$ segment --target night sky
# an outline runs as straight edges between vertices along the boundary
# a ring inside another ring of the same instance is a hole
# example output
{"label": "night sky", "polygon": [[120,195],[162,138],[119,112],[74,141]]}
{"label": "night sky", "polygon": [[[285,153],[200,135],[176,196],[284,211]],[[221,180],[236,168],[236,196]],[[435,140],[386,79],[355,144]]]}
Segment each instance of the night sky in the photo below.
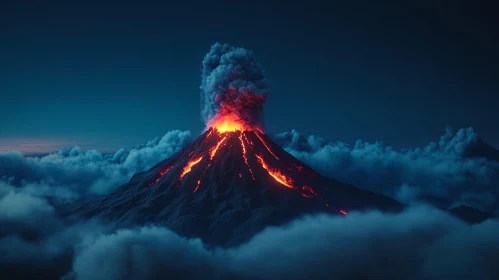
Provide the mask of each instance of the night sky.
{"label": "night sky", "polygon": [[272,92],[264,108],[265,127],[269,134],[297,129],[300,133],[319,135],[329,140],[352,142],[359,139],[384,142],[395,147],[418,147],[439,138],[447,124],[455,128],[471,127],[492,146],[499,147],[499,26],[495,20],[494,7],[483,2],[480,7],[440,1],[392,1],[379,6],[368,1],[326,1],[304,4],[250,1],[204,1],[181,4],[150,4],[142,1],[128,4],[124,1],[109,4],[71,1],[3,1],[0,8],[0,151],[22,143],[40,151],[70,144],[107,151],[142,143],[174,129],[189,130],[196,134],[202,131],[199,95],[201,61],[213,43],[220,42],[251,49],[265,69]]}

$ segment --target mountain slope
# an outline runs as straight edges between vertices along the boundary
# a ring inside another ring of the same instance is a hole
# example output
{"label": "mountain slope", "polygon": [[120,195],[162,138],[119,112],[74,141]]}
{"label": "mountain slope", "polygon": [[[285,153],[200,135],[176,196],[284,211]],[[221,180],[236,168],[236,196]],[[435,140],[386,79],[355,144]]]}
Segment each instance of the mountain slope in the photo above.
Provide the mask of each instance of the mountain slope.
{"label": "mountain slope", "polygon": [[347,185],[320,175],[275,144],[267,135],[259,131],[232,131],[222,132],[211,128],[195,141],[170,158],[164,160],[146,172],[135,174],[130,181],[106,197],[81,206],[73,212],[74,216],[92,217],[96,216],[115,221],[122,226],[151,223],[165,225],[181,235],[189,237],[199,237],[207,244],[226,246],[241,244],[267,226],[281,224],[306,213],[327,212],[340,215],[344,215],[353,210],[378,209],[386,211],[396,211],[402,208],[401,204],[387,197]]}

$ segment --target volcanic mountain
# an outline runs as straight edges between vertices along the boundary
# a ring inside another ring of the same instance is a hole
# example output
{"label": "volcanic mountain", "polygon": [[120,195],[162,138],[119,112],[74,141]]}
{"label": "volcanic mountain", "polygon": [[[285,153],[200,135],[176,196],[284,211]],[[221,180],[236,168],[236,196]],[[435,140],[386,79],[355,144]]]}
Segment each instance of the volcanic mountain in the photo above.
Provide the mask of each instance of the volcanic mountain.
{"label": "volcanic mountain", "polygon": [[86,217],[97,216],[115,221],[121,226],[151,224],[165,225],[179,234],[188,237],[199,237],[207,244],[222,246],[229,246],[243,243],[267,226],[281,224],[306,213],[326,212],[344,216],[353,210],[376,209],[387,211],[396,211],[402,208],[401,204],[387,197],[347,185],[320,175],[281,148],[259,129],[247,130],[224,126],[225,127],[211,127],[196,140],[171,157],[163,160],[146,172],[135,174],[130,181],[117,189],[110,195],[79,207],[73,214]]}

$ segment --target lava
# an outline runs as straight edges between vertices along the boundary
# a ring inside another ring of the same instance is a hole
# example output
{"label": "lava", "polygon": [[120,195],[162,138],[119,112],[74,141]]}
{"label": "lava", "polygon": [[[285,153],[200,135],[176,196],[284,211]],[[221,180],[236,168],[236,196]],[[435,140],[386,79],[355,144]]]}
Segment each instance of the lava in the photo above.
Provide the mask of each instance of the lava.
{"label": "lava", "polygon": [[253,180],[255,180],[255,178],[252,170],[249,165],[247,157],[247,153],[242,137],[243,137],[243,133],[242,132],[239,136],[239,138],[241,145],[243,153],[243,157],[246,164],[251,175]]}
{"label": "lava", "polygon": [[232,115],[222,115],[224,116],[218,115],[220,116],[216,116],[211,120],[209,121],[208,125],[216,130],[221,133],[228,132],[242,131],[247,130],[251,130],[245,126],[243,121]]}
{"label": "lava", "polygon": [[271,155],[276,159],[279,160],[279,158],[275,155],[267,144],[264,140],[259,134],[260,133],[255,133],[255,134],[266,148]]}
{"label": "lava", "polygon": [[199,188],[201,181],[201,177],[197,182],[197,184],[194,190],[194,192],[198,192],[197,191]]}
{"label": "lava", "polygon": [[218,145],[214,146],[210,152],[210,160],[212,160],[216,154],[217,151],[220,146],[227,138],[227,136],[226,136],[220,140],[217,144]]}
{"label": "lava", "polygon": [[283,185],[289,188],[294,188],[292,179],[283,174],[278,170],[273,169],[268,166],[264,160],[262,155],[255,154],[258,159],[258,160],[264,169],[277,181]]}
{"label": "lava", "polygon": [[340,210],[339,212],[344,215],[345,215],[349,214],[344,210]]}
{"label": "lava", "polygon": [[206,171],[211,165],[211,163],[209,163],[205,168],[203,172],[202,172],[195,188],[193,192],[197,192],[198,188],[199,189],[202,177]]}
{"label": "lava", "polygon": [[303,185],[302,190],[311,194],[314,196],[318,196],[319,195],[315,190],[308,186],[304,186]]}
{"label": "lava", "polygon": [[159,177],[152,183],[148,185],[150,186],[157,183],[161,178],[164,175],[174,167],[172,166],[168,166],[170,167],[164,168],[161,172],[160,170]]}
{"label": "lava", "polygon": [[193,166],[200,162],[202,160],[202,156],[199,156],[199,157],[193,160],[189,161],[185,167],[184,167],[183,171],[180,176],[180,179],[181,181],[184,176],[184,175],[190,172]]}

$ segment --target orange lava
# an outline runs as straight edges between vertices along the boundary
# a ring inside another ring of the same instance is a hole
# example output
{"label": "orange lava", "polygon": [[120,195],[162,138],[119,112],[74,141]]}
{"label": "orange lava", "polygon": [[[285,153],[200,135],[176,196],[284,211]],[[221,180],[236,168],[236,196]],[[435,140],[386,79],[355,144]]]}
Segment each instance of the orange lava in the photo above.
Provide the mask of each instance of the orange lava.
{"label": "orange lava", "polygon": [[304,186],[303,185],[302,190],[307,192],[315,196],[318,196],[318,194],[315,190],[308,186]]}
{"label": "orange lava", "polygon": [[157,183],[161,178],[164,175],[174,167],[172,166],[170,166],[166,168],[161,171],[160,170],[159,177],[152,183],[148,185],[150,186]]}
{"label": "orange lava", "polygon": [[339,212],[344,215],[345,215],[349,214],[344,210],[340,210]]}
{"label": "orange lava", "polygon": [[252,142],[247,138],[245,134],[243,134],[243,136],[246,142],[252,146],[253,146],[253,142]]}
{"label": "orange lava", "polygon": [[194,192],[198,192],[197,191],[199,188],[201,180],[201,178],[200,178],[197,183],[196,188],[195,186]]}
{"label": "orange lava", "polygon": [[250,130],[252,130],[245,126],[244,121],[240,119],[239,120],[237,116],[228,115],[225,115],[221,116],[216,116],[211,119],[208,123],[208,126],[212,127],[221,133],[239,131]]}
{"label": "orange lava", "polygon": [[260,133],[255,133],[256,135],[262,143],[266,148],[271,155],[276,159],[279,160],[279,158],[275,155],[267,144],[264,140],[259,134]]}
{"label": "orange lava", "polygon": [[181,175],[180,174],[180,179],[181,181],[185,174],[189,173],[192,169],[192,167],[198,163],[202,160],[202,156],[201,156],[197,158],[188,162],[186,166],[185,166]]}
{"label": "orange lava", "polygon": [[302,170],[303,172],[303,166],[301,166],[295,163],[293,163],[294,166],[297,170],[301,172]]}
{"label": "orange lava", "polygon": [[255,180],[254,174],[253,174],[252,170],[249,165],[246,153],[246,148],[243,141],[242,136],[243,138],[243,134],[242,132],[239,136],[239,138],[241,145],[243,153],[243,157],[246,164],[251,175],[253,180]]}
{"label": "orange lava", "polygon": [[262,155],[255,154],[263,168],[277,181],[283,185],[289,188],[294,188],[292,179],[283,174],[278,170],[273,169],[268,166],[264,160]]}
{"label": "orange lava", "polygon": [[217,145],[212,148],[210,152],[210,160],[212,160],[216,154],[217,151],[220,146],[227,138],[227,136],[226,136],[220,140],[217,144]]}
{"label": "orange lava", "polygon": [[205,168],[202,173],[201,172],[200,178],[197,183],[196,188],[195,186],[194,192],[197,192],[198,188],[199,190],[200,184],[202,177],[206,171],[211,165],[211,163],[209,163]]}

